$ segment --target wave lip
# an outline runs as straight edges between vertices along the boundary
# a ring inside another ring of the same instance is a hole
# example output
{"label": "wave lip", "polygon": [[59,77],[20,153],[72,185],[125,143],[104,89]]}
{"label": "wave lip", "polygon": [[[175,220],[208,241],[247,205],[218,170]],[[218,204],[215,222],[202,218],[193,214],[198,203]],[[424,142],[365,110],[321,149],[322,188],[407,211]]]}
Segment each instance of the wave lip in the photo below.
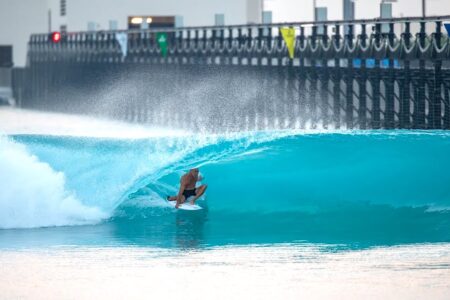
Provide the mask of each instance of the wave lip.
{"label": "wave lip", "polygon": [[2,186],[0,193],[0,229],[17,228],[27,228],[72,225],[94,224],[108,216],[98,208],[84,205],[76,197],[73,193],[68,192],[65,188],[65,175],[61,172],[57,172],[51,168],[49,164],[42,162],[35,156],[30,154],[24,146],[11,141],[4,137],[0,137],[0,182]]}
{"label": "wave lip", "polygon": [[165,195],[176,194],[181,174],[194,166],[200,167],[210,188],[207,193],[208,213],[224,212],[234,214],[242,213],[267,214],[285,212],[304,212],[315,213],[331,211],[353,210],[355,206],[366,208],[385,206],[396,208],[407,207],[445,208],[450,206],[449,181],[449,167],[450,135],[439,131],[431,133],[387,131],[379,132],[315,133],[292,131],[264,131],[215,135],[192,135],[188,137],[157,137],[142,139],[109,139],[49,136],[16,136],[0,139],[0,228],[15,228],[66,225],[91,224],[116,215],[118,210],[136,216],[152,217],[161,213]]}

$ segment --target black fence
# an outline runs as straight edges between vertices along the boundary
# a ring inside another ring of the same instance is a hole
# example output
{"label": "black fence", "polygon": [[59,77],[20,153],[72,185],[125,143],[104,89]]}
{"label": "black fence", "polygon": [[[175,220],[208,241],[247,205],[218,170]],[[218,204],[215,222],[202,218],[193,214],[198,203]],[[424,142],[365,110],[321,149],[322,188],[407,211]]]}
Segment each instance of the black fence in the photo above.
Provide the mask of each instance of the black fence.
{"label": "black fence", "polygon": [[[351,22],[336,21],[309,23],[204,27],[152,30],[66,33],[57,44],[46,34],[32,35],[29,42],[28,67],[20,72],[15,88],[20,88],[22,107],[102,115],[126,120],[169,126],[207,130],[230,130],[276,128],[388,128],[450,129],[450,41],[443,25],[450,16],[442,17],[363,20]],[[292,27],[295,31],[294,59],[290,59],[280,28]],[[159,39],[162,34],[167,41],[167,51]]]}

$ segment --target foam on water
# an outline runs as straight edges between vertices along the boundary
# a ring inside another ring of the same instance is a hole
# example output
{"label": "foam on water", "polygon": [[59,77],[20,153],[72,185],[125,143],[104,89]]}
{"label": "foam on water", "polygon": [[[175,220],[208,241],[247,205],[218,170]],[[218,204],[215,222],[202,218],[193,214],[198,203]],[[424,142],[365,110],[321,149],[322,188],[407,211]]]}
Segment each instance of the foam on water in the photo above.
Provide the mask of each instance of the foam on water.
{"label": "foam on water", "polygon": [[71,225],[77,225],[97,222],[106,216],[102,210],[94,206],[89,206],[80,202],[74,193],[66,190],[66,181],[64,173],[55,171],[48,163],[40,161],[37,157],[29,153],[23,145],[11,141],[4,137],[0,137],[0,180],[1,184],[0,201],[0,228],[14,228]]}
{"label": "foam on water", "polygon": [[173,129],[169,128],[147,127],[142,125],[129,123],[103,118],[80,115],[73,115],[51,112],[36,111],[5,107],[0,107],[0,118],[2,121],[0,124],[0,133],[12,135],[17,134],[27,134],[61,136],[69,136],[86,137],[132,139],[139,138],[162,137],[172,136],[172,137],[189,135],[189,133],[184,130]]}

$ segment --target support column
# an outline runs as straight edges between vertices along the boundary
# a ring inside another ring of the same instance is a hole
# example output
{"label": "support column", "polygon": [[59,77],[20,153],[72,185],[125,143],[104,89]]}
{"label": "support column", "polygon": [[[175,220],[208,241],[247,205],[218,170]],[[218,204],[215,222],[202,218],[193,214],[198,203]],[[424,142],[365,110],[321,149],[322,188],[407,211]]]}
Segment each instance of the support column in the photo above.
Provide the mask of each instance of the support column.
{"label": "support column", "polygon": [[[419,53],[420,58],[419,63],[419,72],[417,88],[417,95],[415,108],[414,113],[414,128],[419,129],[426,129],[425,116],[425,88],[426,78],[425,61],[423,56]],[[425,46],[425,41],[426,37],[425,28],[425,22],[421,22],[420,25],[419,42],[424,49]]]}
{"label": "support column", "polygon": [[[367,76],[366,60],[361,58],[361,64],[359,80],[358,84],[359,86],[359,107],[358,111],[359,127],[361,129],[366,129],[367,125],[367,90],[366,86]],[[361,33],[360,38],[362,47],[366,47],[367,43],[366,24],[361,24]]]}
{"label": "support column", "polygon": [[[328,101],[328,93],[329,73],[328,62],[327,58],[324,58],[321,63],[321,88],[320,92],[321,102],[321,115],[323,127],[327,129],[329,122],[329,115],[328,110],[329,106]],[[328,29],[327,25],[323,25],[323,30],[322,41],[324,46],[327,47],[328,45]]]}
{"label": "support column", "polygon": [[[373,96],[372,103],[372,128],[377,129],[381,128],[381,119],[380,96],[380,60],[375,58],[373,73],[371,81],[372,87],[372,98]],[[377,23],[375,26],[375,42],[378,48],[381,41],[381,24]]]}
{"label": "support column", "polygon": [[[339,129],[341,125],[340,121],[341,101],[340,102],[341,96],[340,92],[341,80],[341,75],[340,58],[335,57],[334,63],[335,63],[333,74],[333,122],[336,129]],[[335,34],[333,38],[336,45],[340,45],[341,36],[340,35],[340,25],[336,25],[335,30]]]}
{"label": "support column", "polygon": [[[431,106],[432,119],[431,123],[429,127],[433,129],[441,129],[442,127],[441,97],[442,73],[442,60],[438,56],[437,49],[433,49],[434,55],[433,54],[434,61],[434,72],[433,97],[431,100],[432,105]],[[442,22],[438,21],[436,24],[435,40],[438,47],[440,47],[442,34],[441,31]]]}
{"label": "support column", "polygon": [[[354,107],[353,100],[353,78],[354,80],[353,59],[351,55],[347,60],[346,81],[346,105],[345,109],[346,113],[346,125],[348,129],[353,128],[353,111]],[[350,24],[352,25],[348,25],[348,31],[349,29],[348,35],[346,35],[347,42],[349,47],[353,47],[353,40],[354,34],[353,36],[354,25]]]}
{"label": "support column", "polygon": [[[404,68],[402,71],[403,76],[402,76],[400,96],[400,117],[399,115],[400,126],[399,127],[403,129],[407,129],[411,127],[410,120],[410,105],[411,101],[410,88],[411,81],[410,68],[410,62],[407,56],[404,62]],[[408,50],[411,46],[411,38],[412,36],[410,30],[410,22],[405,22],[405,31],[403,34],[403,38],[405,42],[405,45]]]}
{"label": "support column", "polygon": [[445,100],[443,125],[443,129],[450,129],[450,82],[444,82],[444,98]]}
{"label": "support column", "polygon": [[[300,128],[305,128],[306,106],[306,76],[305,59],[301,53],[299,58],[298,79],[298,104],[300,124]],[[299,39],[300,47],[304,49],[305,43],[305,28],[300,25],[300,34]]]}
{"label": "support column", "polygon": [[[385,109],[384,128],[389,129],[393,129],[395,126],[395,104],[394,89],[395,81],[394,74],[394,61],[392,57],[391,53],[388,53],[389,58],[388,61],[388,70],[387,75],[384,79],[386,95],[385,96],[386,106],[385,104]],[[389,30],[388,37],[390,45],[393,45],[394,41],[394,23],[389,23]]]}

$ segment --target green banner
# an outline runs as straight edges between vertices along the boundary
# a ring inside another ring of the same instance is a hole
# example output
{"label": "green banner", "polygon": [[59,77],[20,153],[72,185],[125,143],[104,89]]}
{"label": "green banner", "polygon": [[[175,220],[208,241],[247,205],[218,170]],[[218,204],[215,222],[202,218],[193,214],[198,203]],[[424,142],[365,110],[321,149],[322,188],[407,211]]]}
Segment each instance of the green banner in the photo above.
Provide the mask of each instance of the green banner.
{"label": "green banner", "polygon": [[165,57],[167,56],[168,45],[167,42],[167,33],[158,32],[156,37],[161,51],[162,56]]}

